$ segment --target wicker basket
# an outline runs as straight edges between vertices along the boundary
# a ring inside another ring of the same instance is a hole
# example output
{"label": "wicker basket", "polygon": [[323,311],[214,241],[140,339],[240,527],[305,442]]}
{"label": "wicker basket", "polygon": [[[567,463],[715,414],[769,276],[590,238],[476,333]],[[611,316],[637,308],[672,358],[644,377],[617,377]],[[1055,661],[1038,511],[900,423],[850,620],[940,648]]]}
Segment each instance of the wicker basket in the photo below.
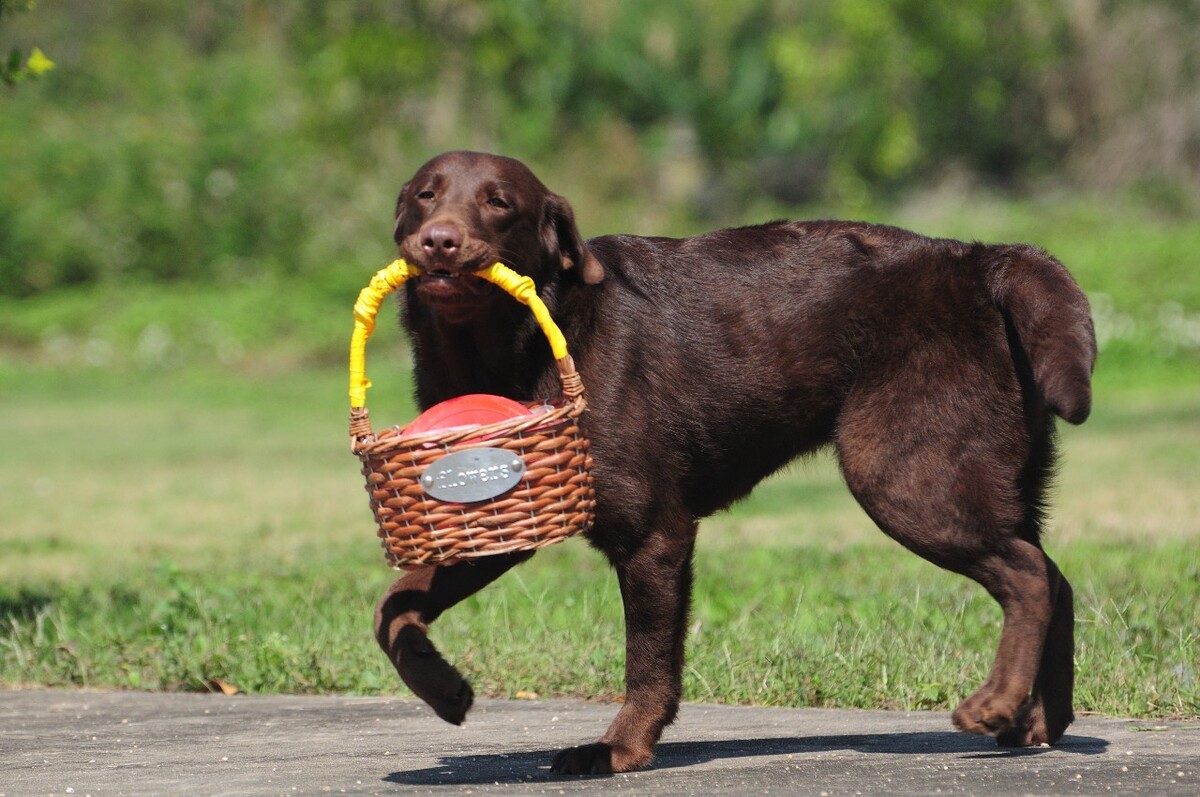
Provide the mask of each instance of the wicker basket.
{"label": "wicker basket", "polygon": [[582,382],[567,351],[565,340],[538,296],[533,282],[498,263],[477,273],[530,307],[547,337],[556,358],[563,389],[560,399],[526,404],[535,414],[486,425],[407,435],[397,426],[373,433],[365,403],[365,345],[384,297],[420,271],[399,259],[377,273],[361,294],[355,307],[356,324],[350,354],[350,448],[361,460],[371,505],[386,556],[393,567],[444,564],[470,558],[544,547],[584,531],[591,525],[595,504],[588,439],[580,430],[579,419],[586,407]]}

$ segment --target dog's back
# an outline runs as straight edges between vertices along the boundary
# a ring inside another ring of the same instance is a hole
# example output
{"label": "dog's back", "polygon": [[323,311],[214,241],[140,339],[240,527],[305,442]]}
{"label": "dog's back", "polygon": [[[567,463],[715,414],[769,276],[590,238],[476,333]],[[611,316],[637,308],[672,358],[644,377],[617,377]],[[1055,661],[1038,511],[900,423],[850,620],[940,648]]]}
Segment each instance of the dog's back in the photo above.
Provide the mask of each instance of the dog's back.
{"label": "dog's back", "polygon": [[[587,290],[596,308],[567,314],[566,321],[581,353],[580,367],[593,398],[592,422],[603,462],[619,462],[622,469],[653,468],[659,483],[682,483],[688,510],[702,517],[745,495],[759,480],[797,455],[833,440],[843,405],[852,394],[871,402],[888,402],[890,381],[898,372],[915,368],[922,378],[912,391],[943,402],[941,414],[968,413],[986,423],[989,416],[1037,415],[1046,407],[1078,423],[1090,404],[1089,378],[1096,351],[1085,297],[1058,262],[1033,247],[990,246],[927,238],[892,227],[846,222],[782,222],[680,239],[609,236],[587,242],[609,276],[603,284]],[[952,394],[933,398],[943,383]]]}

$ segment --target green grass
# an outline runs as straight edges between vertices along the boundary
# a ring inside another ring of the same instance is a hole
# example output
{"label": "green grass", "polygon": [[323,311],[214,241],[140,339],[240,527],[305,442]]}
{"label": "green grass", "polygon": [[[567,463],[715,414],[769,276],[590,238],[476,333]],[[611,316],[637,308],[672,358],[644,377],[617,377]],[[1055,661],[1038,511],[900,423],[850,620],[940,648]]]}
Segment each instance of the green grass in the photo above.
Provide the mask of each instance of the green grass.
{"label": "green grass", "polygon": [[[164,560],[117,580],[4,588],[3,682],[116,688],[203,689],[220,681],[250,692],[389,693],[403,691],[369,636],[370,609],[387,579],[369,555],[313,556],[290,565],[266,562],[197,570]],[[948,709],[983,681],[999,631],[999,611],[981,590],[895,549],[855,545],[839,551],[803,546],[700,553],[686,683],[688,700],[781,705]],[[1078,706],[1080,710],[1139,717],[1200,715],[1194,613],[1200,597],[1200,568],[1179,566],[1196,555],[1195,543],[1176,541],[1155,545],[1078,543],[1055,552],[1077,585]],[[434,637],[483,694],[510,697],[522,692],[606,699],[622,692],[620,599],[605,566],[581,542],[555,548],[445,616]]]}
{"label": "green grass", "polygon": [[[369,633],[373,602],[393,577],[377,546],[355,462],[346,449],[341,370],[288,371],[264,380],[214,371],[156,374],[87,370],[76,373],[11,368],[0,374],[0,482],[0,546],[0,684],[78,685],[104,688],[203,689],[220,681],[250,692],[404,692]],[[707,521],[702,531],[686,686],[688,700],[909,708],[951,706],[981,681],[994,653],[1000,612],[980,588],[912,557],[874,531],[839,484],[830,459],[818,455],[772,480],[733,512]],[[1195,664],[1200,655],[1194,618],[1200,599],[1200,531],[1194,493],[1200,414],[1195,398],[1133,395],[1065,436],[1064,492],[1048,544],[1077,588],[1079,708],[1131,716],[1200,716]],[[445,616],[435,629],[435,640],[484,693],[617,697],[622,691],[622,627],[618,593],[607,565],[580,540],[552,548]],[[407,388],[376,375],[372,414],[384,421],[408,418]]]}

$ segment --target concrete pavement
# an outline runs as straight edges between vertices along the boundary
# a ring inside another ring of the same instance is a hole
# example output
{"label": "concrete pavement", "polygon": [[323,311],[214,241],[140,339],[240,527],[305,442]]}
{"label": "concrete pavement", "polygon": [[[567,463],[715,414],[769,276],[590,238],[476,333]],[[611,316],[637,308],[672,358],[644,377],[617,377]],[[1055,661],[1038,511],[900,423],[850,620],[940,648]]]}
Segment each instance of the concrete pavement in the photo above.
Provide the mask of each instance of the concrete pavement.
{"label": "concrete pavement", "polygon": [[615,712],[616,706],[564,700],[479,701],[463,728],[446,725],[416,700],[392,698],[249,696],[0,690],[0,797],[35,795],[118,795],[525,794],[735,795],[752,794],[844,795],[872,794],[1087,795],[1097,794],[1200,795],[1200,722],[1151,722],[1082,717],[1054,749],[998,750],[992,740],[953,733],[947,714],[685,705],[676,723],[668,729],[652,770],[608,777],[558,777],[548,770],[553,750],[597,738]]}

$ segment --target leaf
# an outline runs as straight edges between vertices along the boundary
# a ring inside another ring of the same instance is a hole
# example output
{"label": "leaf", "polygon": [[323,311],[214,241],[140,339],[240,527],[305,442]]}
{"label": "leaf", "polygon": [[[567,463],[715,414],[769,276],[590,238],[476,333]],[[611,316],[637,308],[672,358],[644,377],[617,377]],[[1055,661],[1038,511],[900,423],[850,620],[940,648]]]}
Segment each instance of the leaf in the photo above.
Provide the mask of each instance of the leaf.
{"label": "leaf", "polygon": [[34,47],[26,63],[26,67],[28,71],[35,75],[41,75],[55,68],[55,63],[51,60],[38,48]]}
{"label": "leaf", "polygon": [[215,678],[210,678],[205,683],[206,688],[211,692],[219,692],[224,695],[231,696],[238,694],[240,690],[237,686],[221,679]]}

